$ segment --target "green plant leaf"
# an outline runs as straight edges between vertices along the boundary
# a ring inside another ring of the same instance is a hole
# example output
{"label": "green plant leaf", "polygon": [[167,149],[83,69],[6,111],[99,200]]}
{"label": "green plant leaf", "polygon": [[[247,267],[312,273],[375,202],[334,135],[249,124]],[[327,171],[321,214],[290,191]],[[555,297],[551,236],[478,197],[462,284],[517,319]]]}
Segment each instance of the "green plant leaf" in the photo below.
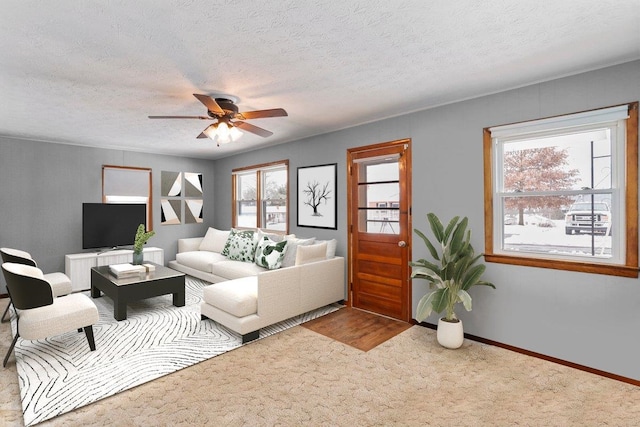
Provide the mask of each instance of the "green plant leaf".
{"label": "green plant leaf", "polygon": [[457,294],[458,297],[467,311],[471,311],[472,309],[472,299],[468,292],[462,289],[460,289]]}
{"label": "green plant leaf", "polygon": [[428,238],[419,230],[414,228],[414,232],[420,236],[424,242],[428,249],[432,257],[437,260],[440,260],[437,250],[435,248]]}
{"label": "green plant leaf", "polygon": [[433,310],[432,303],[436,291],[424,295],[418,303],[416,311],[416,321],[420,322],[424,321],[431,314]]}
{"label": "green plant leaf", "polygon": [[465,275],[469,265],[470,258],[467,256],[461,256],[456,262],[453,266],[452,276],[456,281],[461,282]]}
{"label": "green plant leaf", "polygon": [[486,269],[485,265],[480,264],[472,267],[468,271],[463,280],[462,287],[463,290],[467,290],[471,287],[475,285],[479,280],[479,279]]}
{"label": "green plant leaf", "polygon": [[449,288],[445,287],[444,288],[440,288],[434,292],[434,296],[432,302],[433,312],[440,313],[445,310],[448,304],[449,296]]}
{"label": "green plant leaf", "polygon": [[423,259],[419,260],[421,261],[419,265],[414,265],[414,267],[423,267],[431,270],[435,272],[436,274],[441,275],[441,271],[440,266]]}
{"label": "green plant leaf", "polygon": [[454,216],[456,217],[452,218],[447,227],[444,234],[444,239],[442,239],[446,242],[448,242],[450,235],[453,230],[459,219],[459,216]]}
{"label": "green plant leaf", "polygon": [[440,281],[440,279],[439,275],[432,270],[424,267],[415,267],[412,272],[411,274],[411,278],[421,278],[430,280],[435,281]]}
{"label": "green plant leaf", "polygon": [[428,213],[427,216],[431,229],[438,242],[442,243],[444,240],[444,228],[441,222],[437,216],[433,213]]}
{"label": "green plant leaf", "polygon": [[462,249],[463,245],[463,239],[465,235],[465,231],[468,223],[468,218],[465,216],[455,228],[453,232],[450,245],[451,247],[451,253],[458,253]]}
{"label": "green plant leaf", "polygon": [[493,283],[485,281],[479,281],[474,285],[479,286],[486,286],[490,287],[494,289],[496,289],[496,287]]}

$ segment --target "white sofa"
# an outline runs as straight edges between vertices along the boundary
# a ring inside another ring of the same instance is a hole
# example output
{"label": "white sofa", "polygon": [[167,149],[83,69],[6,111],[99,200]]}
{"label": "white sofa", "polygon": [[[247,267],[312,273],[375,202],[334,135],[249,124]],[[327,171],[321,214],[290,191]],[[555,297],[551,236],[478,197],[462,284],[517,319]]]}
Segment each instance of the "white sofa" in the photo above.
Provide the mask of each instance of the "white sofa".
{"label": "white sofa", "polygon": [[[259,329],[329,304],[345,300],[344,258],[335,256],[330,252],[335,250],[335,241],[315,243],[314,239],[290,239],[287,244],[288,263],[279,268],[270,270],[252,263],[229,259],[222,254],[223,240],[228,231],[209,229],[206,238],[190,238],[178,240],[178,252],[175,260],[169,262],[170,267],[214,284],[204,287],[201,311],[203,320],[209,318],[242,335],[243,343],[259,338]],[[211,232],[217,235],[217,243],[209,239]],[[316,257],[304,257],[303,253],[309,254],[315,250]],[[322,257],[317,257],[318,251],[323,251]],[[294,265],[289,266],[291,259],[295,259]]]}

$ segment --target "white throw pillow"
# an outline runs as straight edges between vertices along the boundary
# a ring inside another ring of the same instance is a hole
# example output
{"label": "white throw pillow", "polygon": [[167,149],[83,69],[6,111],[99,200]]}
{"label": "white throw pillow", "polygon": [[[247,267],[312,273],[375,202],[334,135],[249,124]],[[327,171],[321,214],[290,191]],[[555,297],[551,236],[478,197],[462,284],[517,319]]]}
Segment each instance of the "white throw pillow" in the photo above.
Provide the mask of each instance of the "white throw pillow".
{"label": "white throw pillow", "polygon": [[288,237],[285,239],[287,242],[287,248],[281,267],[290,267],[295,265],[297,250],[297,246],[304,246],[313,244],[315,241],[315,237],[310,238],[306,239],[301,239],[293,237]]}
{"label": "white throw pillow", "polygon": [[316,240],[315,244],[325,242],[327,243],[327,252],[326,257],[327,259],[331,259],[335,257],[335,254],[337,246],[337,241],[336,239],[333,239],[329,240]]}
{"label": "white throw pillow", "polygon": [[326,255],[327,253],[327,241],[322,243],[304,246],[298,246],[296,256],[295,265],[301,265],[314,262],[321,261],[327,259]]}
{"label": "white throw pillow", "polygon": [[224,249],[226,243],[230,234],[230,230],[218,230],[210,226],[202,241],[199,247],[199,251],[207,251],[221,253]]}
{"label": "white throw pillow", "polygon": [[261,241],[265,236],[275,242],[280,242],[290,237],[295,237],[295,234],[288,235],[280,234],[263,230],[262,229],[258,229],[256,234],[257,236],[257,241]]}

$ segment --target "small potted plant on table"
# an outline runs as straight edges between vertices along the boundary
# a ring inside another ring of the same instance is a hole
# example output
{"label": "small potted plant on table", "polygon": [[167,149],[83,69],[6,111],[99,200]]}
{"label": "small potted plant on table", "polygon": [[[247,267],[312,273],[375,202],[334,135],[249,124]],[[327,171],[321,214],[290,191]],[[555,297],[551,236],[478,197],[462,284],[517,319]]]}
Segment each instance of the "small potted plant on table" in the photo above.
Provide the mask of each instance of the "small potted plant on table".
{"label": "small potted plant on table", "polygon": [[155,231],[151,231],[147,232],[144,224],[140,224],[137,229],[134,242],[133,257],[133,265],[139,265],[143,263],[143,247],[146,243],[155,233]]}

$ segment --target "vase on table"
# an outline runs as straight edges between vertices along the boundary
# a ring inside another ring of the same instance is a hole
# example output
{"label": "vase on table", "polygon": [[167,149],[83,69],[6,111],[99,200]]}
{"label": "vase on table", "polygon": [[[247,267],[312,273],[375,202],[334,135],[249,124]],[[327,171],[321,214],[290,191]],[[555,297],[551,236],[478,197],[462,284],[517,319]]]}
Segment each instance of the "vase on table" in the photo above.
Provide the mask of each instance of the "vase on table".
{"label": "vase on table", "polygon": [[133,264],[136,265],[141,265],[143,262],[143,256],[144,256],[142,252],[135,252],[134,250],[133,257]]}

